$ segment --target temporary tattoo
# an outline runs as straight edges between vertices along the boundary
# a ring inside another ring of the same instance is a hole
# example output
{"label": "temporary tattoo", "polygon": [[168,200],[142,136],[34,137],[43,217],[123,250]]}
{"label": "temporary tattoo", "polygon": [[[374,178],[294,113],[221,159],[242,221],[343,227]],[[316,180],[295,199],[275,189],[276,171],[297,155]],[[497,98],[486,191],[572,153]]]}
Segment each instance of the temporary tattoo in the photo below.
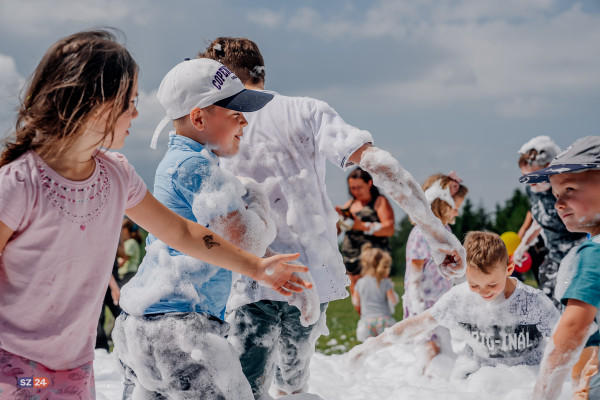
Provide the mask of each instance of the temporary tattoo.
{"label": "temporary tattoo", "polygon": [[220,246],[220,243],[217,242],[213,240],[213,235],[207,235],[203,237],[203,238],[205,245],[208,249],[210,249],[215,246]]}

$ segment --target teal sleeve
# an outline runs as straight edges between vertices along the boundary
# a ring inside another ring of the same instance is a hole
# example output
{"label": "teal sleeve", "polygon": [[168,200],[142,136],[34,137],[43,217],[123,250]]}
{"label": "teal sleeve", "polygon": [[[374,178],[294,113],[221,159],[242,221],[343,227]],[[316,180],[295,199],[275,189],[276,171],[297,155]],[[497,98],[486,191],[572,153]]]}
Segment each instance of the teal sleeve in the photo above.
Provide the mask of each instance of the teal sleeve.
{"label": "teal sleeve", "polygon": [[580,246],[578,250],[576,259],[578,263],[577,268],[577,272],[561,300],[565,305],[570,298],[581,301],[600,309],[600,244],[589,241]]}

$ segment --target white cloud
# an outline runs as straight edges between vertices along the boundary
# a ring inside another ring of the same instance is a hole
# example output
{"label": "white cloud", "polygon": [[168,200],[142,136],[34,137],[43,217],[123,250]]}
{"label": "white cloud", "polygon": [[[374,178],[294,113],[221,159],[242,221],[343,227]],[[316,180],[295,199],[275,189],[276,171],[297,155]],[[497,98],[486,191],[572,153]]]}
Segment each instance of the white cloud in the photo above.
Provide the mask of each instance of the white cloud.
{"label": "white cloud", "polygon": [[545,98],[538,97],[524,98],[519,97],[508,101],[501,102],[497,107],[498,113],[502,116],[509,118],[526,118],[550,116],[562,111],[567,108],[567,105],[562,103]]}
{"label": "white cloud", "polygon": [[249,11],[247,15],[247,20],[255,23],[261,26],[273,29],[281,26],[284,20],[284,14],[279,12],[274,12],[270,10],[266,9],[260,9],[255,11]]}
{"label": "white cloud", "polygon": [[101,1],[87,0],[74,1],[70,0],[55,0],[51,1],[39,0],[1,0],[0,5],[0,22],[3,26],[3,30],[9,31],[20,35],[35,36],[50,32],[51,28],[65,23],[79,22],[83,24],[90,24],[105,25],[120,21],[129,16],[136,17],[131,10],[130,3],[117,0],[105,0]]}
{"label": "white cloud", "polygon": [[16,119],[16,108],[19,103],[19,98],[20,92],[26,79],[18,72],[14,58],[0,53],[0,138],[14,129],[13,124]]}
{"label": "white cloud", "polygon": [[[466,0],[453,2],[430,0],[418,2],[383,1],[372,7],[358,20],[343,19],[337,15],[328,19],[316,10],[307,8],[298,9],[288,20],[288,29],[316,36],[325,42],[342,38],[346,41],[379,38],[388,45],[388,59],[399,46],[410,46],[439,57],[420,66],[420,74],[407,77],[399,75],[392,81],[357,88],[329,87],[322,91],[339,92],[340,98],[383,96],[388,103],[427,107],[479,100],[490,100],[491,105],[501,116],[510,117],[542,116],[569,110],[564,100],[561,105],[546,99],[595,93],[600,89],[600,54],[597,50],[600,42],[600,14],[585,14],[578,3],[563,11],[554,11],[554,0],[541,0],[525,2],[519,0],[493,1]],[[399,62],[411,63],[410,54],[397,54]]]}
{"label": "white cloud", "polygon": [[402,2],[391,0],[384,0],[376,3],[365,12],[362,20],[352,20],[352,7],[342,10],[336,8],[334,15],[326,15],[313,8],[303,7],[295,10],[289,18],[288,29],[300,31],[328,39],[341,38],[365,38],[388,37],[409,40],[420,37],[426,38],[437,27],[446,25],[450,26],[461,25],[484,24],[500,20],[515,20],[521,22],[536,19],[552,11],[556,0],[534,0],[530,1],[512,0],[490,0],[486,1],[474,0],[451,1],[445,0],[423,0],[416,2]]}

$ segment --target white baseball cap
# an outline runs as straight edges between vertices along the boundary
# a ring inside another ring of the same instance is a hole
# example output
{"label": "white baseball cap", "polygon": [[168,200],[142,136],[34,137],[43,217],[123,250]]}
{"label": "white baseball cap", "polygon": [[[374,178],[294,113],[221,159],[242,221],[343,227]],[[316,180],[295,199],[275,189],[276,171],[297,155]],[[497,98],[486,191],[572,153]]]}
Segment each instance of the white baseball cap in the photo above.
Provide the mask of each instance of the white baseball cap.
{"label": "white baseball cap", "polygon": [[183,61],[170,70],[163,79],[158,90],[157,97],[159,101],[165,109],[167,115],[158,125],[152,138],[151,147],[155,149],[158,137],[168,122],[182,117],[189,114],[195,108],[203,108],[211,105],[215,105],[232,110],[244,112],[252,112],[261,109],[273,98],[272,94],[246,89],[237,76],[222,64],[212,59],[202,58]]}

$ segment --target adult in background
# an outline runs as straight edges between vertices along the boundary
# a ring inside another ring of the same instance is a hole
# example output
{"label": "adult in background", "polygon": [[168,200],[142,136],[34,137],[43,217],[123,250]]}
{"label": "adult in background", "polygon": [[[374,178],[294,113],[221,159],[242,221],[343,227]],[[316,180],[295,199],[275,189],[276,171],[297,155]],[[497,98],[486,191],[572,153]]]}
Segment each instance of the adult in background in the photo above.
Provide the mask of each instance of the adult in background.
{"label": "adult in background", "polygon": [[106,307],[108,307],[114,319],[116,319],[122,311],[119,305],[120,293],[120,288],[122,285],[118,275],[118,262],[116,258],[113,264],[113,268],[108,287],[104,298],[97,328],[97,332],[95,348],[102,348],[108,351],[110,350],[109,341],[111,338],[111,334],[112,328],[107,332],[104,327],[106,319]]}
{"label": "adult in background", "polygon": [[[353,221],[352,226],[347,229],[342,243],[341,251],[346,269],[351,281],[349,289],[352,295],[357,280],[361,277],[361,268],[360,259],[361,249],[364,244],[370,243],[373,248],[378,248],[390,253],[389,239],[394,233],[394,212],[387,198],[380,194],[379,190],[373,183],[372,176],[359,167],[351,171],[347,179],[348,189],[351,198],[341,207],[334,208],[342,217],[346,216]],[[359,312],[360,306],[355,306]]]}
{"label": "adult in background", "polygon": [[120,260],[119,271],[119,276],[121,280],[121,286],[127,283],[136,274],[141,261],[141,247],[142,239],[137,226],[132,221],[124,217],[122,225],[121,236],[122,246],[118,246],[121,250],[118,255]]}

